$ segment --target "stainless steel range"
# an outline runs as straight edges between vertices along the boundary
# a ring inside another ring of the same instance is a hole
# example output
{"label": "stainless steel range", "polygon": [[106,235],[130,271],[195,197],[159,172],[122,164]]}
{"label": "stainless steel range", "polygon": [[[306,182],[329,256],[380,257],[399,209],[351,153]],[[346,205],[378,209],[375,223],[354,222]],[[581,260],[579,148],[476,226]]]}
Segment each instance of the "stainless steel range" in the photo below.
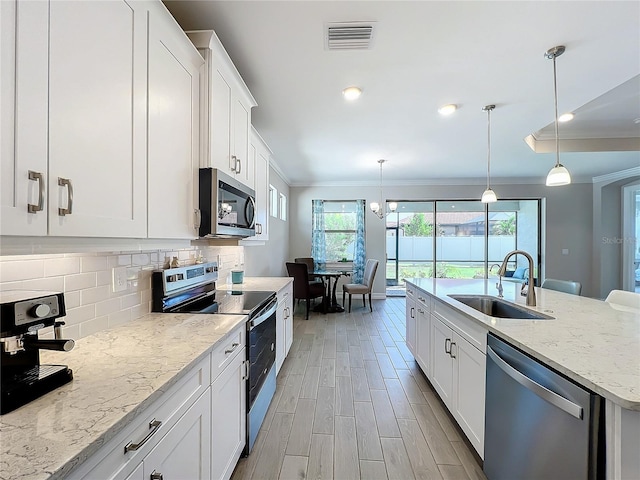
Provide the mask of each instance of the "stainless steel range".
{"label": "stainless steel range", "polygon": [[247,332],[246,359],[249,365],[247,383],[247,439],[244,454],[250,453],[275,391],[276,385],[275,353],[276,349],[276,320],[277,300],[275,292],[228,290],[217,290],[218,269],[216,261],[197,265],[154,271],[152,277],[153,311],[168,313],[229,314],[248,315]]}

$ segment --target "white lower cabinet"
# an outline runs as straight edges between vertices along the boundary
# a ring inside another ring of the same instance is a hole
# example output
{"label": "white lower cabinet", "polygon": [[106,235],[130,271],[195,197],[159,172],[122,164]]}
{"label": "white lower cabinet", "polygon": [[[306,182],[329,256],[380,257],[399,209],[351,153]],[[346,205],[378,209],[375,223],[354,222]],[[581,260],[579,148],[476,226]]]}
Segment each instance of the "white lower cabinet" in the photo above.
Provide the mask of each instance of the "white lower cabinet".
{"label": "white lower cabinet", "polygon": [[460,426],[482,459],[483,458],[485,389],[486,355],[475,347],[469,342],[441,320],[439,316],[431,315],[431,327],[433,358],[431,383]]}
{"label": "white lower cabinet", "polygon": [[435,316],[432,314],[431,323],[431,331],[433,359],[431,383],[445,404],[451,409],[453,388],[453,367],[454,359],[451,354],[452,330]]}
{"label": "white lower cabinet", "polygon": [[278,373],[291,347],[293,339],[293,284],[289,283],[287,286],[278,292],[278,306],[276,316],[276,374]]}
{"label": "white lower cabinet", "polygon": [[455,356],[453,375],[454,395],[454,416],[479,454],[483,459],[484,445],[485,388],[486,374],[486,354],[480,351],[464,339],[454,332],[453,337]]}
{"label": "white lower cabinet", "polygon": [[211,417],[211,397],[212,389],[208,389],[189,409],[143,460],[143,478],[156,480],[167,479],[179,479],[202,480],[210,478],[210,465]]}
{"label": "white lower cabinet", "polygon": [[431,371],[431,328],[430,309],[428,305],[428,300],[420,297],[416,304],[416,349],[414,356],[416,360],[427,376],[429,376]]}
{"label": "white lower cabinet", "polygon": [[417,352],[416,343],[417,339],[416,320],[416,301],[414,297],[414,290],[407,285],[406,294],[406,320],[405,324],[406,328],[406,345],[415,358],[417,357]]}
{"label": "white lower cabinet", "polygon": [[[214,480],[229,479],[245,446],[246,436],[246,405],[245,348],[241,349],[233,359],[213,382],[211,386],[211,404],[212,408],[211,427],[211,473],[210,478]],[[187,475],[178,476],[170,478],[192,478]]]}
{"label": "white lower cabinet", "polygon": [[133,472],[127,476],[125,480],[142,480],[145,478],[144,475],[144,467],[143,463],[140,463]]}
{"label": "white lower cabinet", "polygon": [[[211,365],[208,355],[165,393],[147,408],[138,414],[133,421],[117,434],[66,478],[70,480],[85,479],[118,479],[139,478],[140,466],[145,464],[155,448],[162,444],[167,446],[162,451],[173,458],[179,458],[172,453],[181,447],[175,445],[189,442],[189,462],[195,464],[199,470],[209,478],[210,465],[209,460],[211,405],[210,397]],[[173,478],[188,478],[184,476],[177,476]],[[186,450],[179,455],[187,455]]]}
{"label": "white lower cabinet", "polygon": [[406,317],[406,343],[414,358],[481,458],[484,458],[484,416],[485,404],[486,344],[487,328],[467,317],[448,304],[407,282]]}

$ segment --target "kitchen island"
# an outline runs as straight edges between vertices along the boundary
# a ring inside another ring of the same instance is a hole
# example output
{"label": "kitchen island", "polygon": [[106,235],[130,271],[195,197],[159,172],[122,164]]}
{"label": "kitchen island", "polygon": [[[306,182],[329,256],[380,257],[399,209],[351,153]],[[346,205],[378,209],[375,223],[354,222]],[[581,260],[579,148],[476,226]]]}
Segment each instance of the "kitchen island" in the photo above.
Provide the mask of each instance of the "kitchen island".
{"label": "kitchen island", "polygon": [[[0,418],[0,479],[57,479],[75,475],[104,446],[122,433],[159,402],[184,384],[198,394],[208,386],[207,376],[214,380],[215,356],[209,362],[209,357],[228,343],[234,342],[247,318],[243,315],[151,313],[127,324],[102,331],[77,341],[74,349],[69,352],[41,351],[41,363],[66,364],[73,370],[73,381]],[[267,290],[279,291],[291,284],[291,278],[252,279]],[[187,379],[195,373],[203,378]],[[181,413],[188,407],[177,406]]]}
{"label": "kitchen island", "polygon": [[[607,478],[625,478],[623,468],[638,468],[637,450],[640,446],[640,311],[580,296],[570,295],[551,290],[536,288],[537,303],[536,307],[526,307],[526,298],[519,294],[520,285],[504,283],[504,300],[554,318],[537,320],[521,320],[490,317],[454,299],[449,295],[483,295],[498,296],[494,280],[429,279],[407,279],[408,292],[413,289],[422,303],[416,301],[415,311],[433,310],[430,319],[440,319],[439,312],[452,312],[466,323],[458,332],[462,338],[466,337],[483,356],[486,352],[486,332],[491,332],[539,361],[606,399],[607,459]],[[437,373],[438,364],[434,352],[429,351],[422,355],[422,367],[426,374],[435,377],[434,387],[438,391]],[[419,319],[416,326],[407,326],[408,344],[420,329]],[[472,418],[468,431],[481,431],[482,419]],[[482,435],[478,432],[476,448],[482,456]],[[413,345],[420,363],[421,347]],[[470,419],[468,412],[462,412],[461,418]],[[431,360],[436,360],[436,366],[431,366]],[[408,309],[411,301],[408,294]]]}

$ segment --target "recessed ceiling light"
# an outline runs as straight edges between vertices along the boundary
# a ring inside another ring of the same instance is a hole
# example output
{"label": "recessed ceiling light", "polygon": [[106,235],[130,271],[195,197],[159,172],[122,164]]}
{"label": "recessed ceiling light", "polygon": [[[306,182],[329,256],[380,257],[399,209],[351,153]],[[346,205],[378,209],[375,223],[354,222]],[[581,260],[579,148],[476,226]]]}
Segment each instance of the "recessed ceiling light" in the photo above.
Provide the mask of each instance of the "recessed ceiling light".
{"label": "recessed ceiling light", "polygon": [[449,104],[443,106],[438,109],[438,112],[442,115],[450,115],[456,111],[457,107],[457,105],[453,104]]}
{"label": "recessed ceiling light", "polygon": [[558,119],[559,122],[566,122],[570,121],[574,118],[574,114],[570,112],[569,113],[565,113],[559,116]]}
{"label": "recessed ceiling light", "polygon": [[342,91],[344,98],[349,101],[353,101],[360,97],[361,93],[362,95],[362,91],[360,88],[355,86],[351,86],[346,88]]}

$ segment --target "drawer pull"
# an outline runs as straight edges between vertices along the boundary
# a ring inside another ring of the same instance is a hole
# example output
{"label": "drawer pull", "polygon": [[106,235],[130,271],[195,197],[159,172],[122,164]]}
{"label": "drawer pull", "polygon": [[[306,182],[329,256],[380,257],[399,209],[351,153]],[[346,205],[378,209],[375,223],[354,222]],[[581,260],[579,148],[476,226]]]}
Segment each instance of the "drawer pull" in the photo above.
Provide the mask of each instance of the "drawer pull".
{"label": "drawer pull", "polygon": [[451,355],[451,339],[447,338],[446,340],[445,338],[445,347],[444,345],[445,353]]}
{"label": "drawer pull", "polygon": [[236,342],[232,343],[232,348],[225,350],[225,354],[229,354],[233,352],[239,345],[239,343],[234,343]]}
{"label": "drawer pull", "polygon": [[150,475],[150,480],[163,480],[163,474],[154,470]]}
{"label": "drawer pull", "polygon": [[125,454],[131,451],[135,451],[141,448],[157,431],[162,424],[162,422],[154,419],[149,423],[149,428],[151,429],[148,433],[140,442],[136,443],[129,442],[124,448],[124,452]]}

